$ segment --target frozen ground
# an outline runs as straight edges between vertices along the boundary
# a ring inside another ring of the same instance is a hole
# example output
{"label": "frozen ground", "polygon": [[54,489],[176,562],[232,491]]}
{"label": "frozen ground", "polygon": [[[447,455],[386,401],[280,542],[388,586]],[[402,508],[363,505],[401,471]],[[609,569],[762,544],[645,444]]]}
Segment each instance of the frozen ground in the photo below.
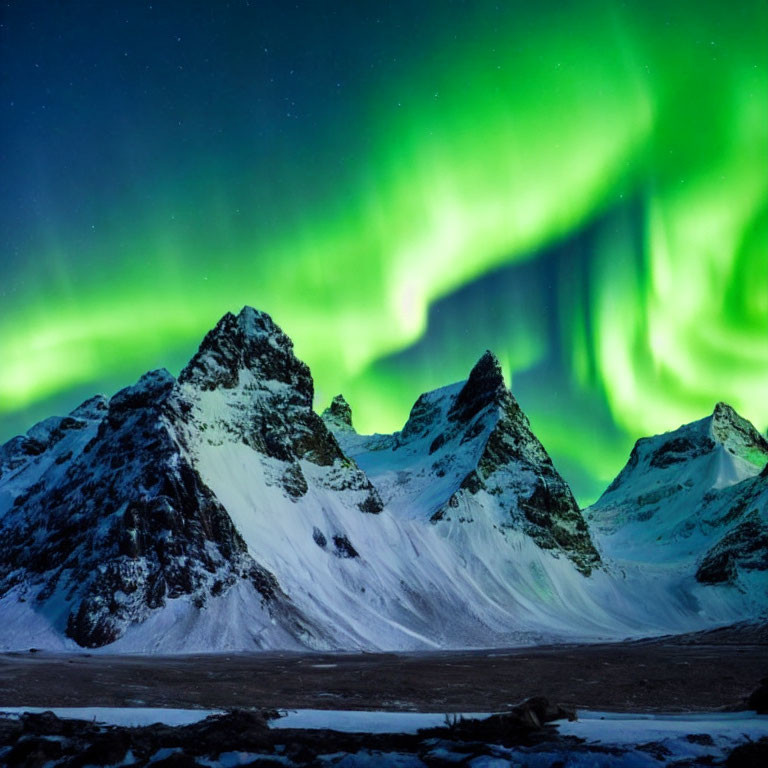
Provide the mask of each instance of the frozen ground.
{"label": "frozen ground", "polygon": [[129,727],[139,727],[160,723],[173,726],[181,726],[198,722],[214,714],[222,714],[222,710],[182,709],[130,707],[60,707],[48,708],[42,707],[0,706],[0,716],[18,716],[24,713],[42,713],[51,710],[58,718],[91,721],[96,723]]}
{"label": "frozen ground", "polygon": [[314,729],[331,729],[344,732],[387,733],[416,733],[419,729],[434,728],[445,725],[447,719],[458,717],[479,719],[487,717],[492,713],[450,713],[400,712],[375,711],[299,709],[301,710],[283,710],[281,718],[270,723],[273,728]]}
{"label": "frozen ground", "polygon": [[[445,714],[369,711],[297,710],[268,725],[258,715],[241,717],[232,722],[224,718],[200,721],[211,712],[178,709],[72,708],[53,711],[62,719],[27,720],[21,713],[31,708],[5,708],[0,716],[0,730],[5,729],[7,743],[0,743],[0,762],[14,765],[17,757],[32,759],[42,755],[51,767],[67,764],[67,753],[77,747],[97,765],[128,766],[171,765],[212,768],[264,764],[294,766],[408,766],[429,768],[454,764],[482,768],[526,765],[530,768],[548,768],[555,764],[568,768],[655,768],[682,764],[689,768],[721,764],[736,747],[758,750],[768,745],[760,740],[768,738],[768,717],[746,712],[675,715],[579,711],[577,721],[557,720],[554,728],[518,730],[506,726],[485,741]],[[8,720],[17,720],[16,732],[8,729]],[[70,717],[89,722],[66,724]],[[99,728],[95,722],[124,728]],[[170,729],[149,723],[162,723],[175,727]]]}

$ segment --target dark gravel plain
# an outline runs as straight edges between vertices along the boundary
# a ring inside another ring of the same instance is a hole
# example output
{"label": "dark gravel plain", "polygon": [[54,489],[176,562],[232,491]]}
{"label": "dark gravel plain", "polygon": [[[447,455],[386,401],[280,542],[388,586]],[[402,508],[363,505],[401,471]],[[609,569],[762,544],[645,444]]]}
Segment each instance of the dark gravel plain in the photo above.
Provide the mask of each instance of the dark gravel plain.
{"label": "dark gravel plain", "polygon": [[530,648],[424,653],[324,653],[318,654],[250,653],[153,657],[25,652],[0,654],[0,706],[122,706],[126,707],[379,709],[448,712],[473,711],[503,711],[527,698],[540,695],[567,707],[628,711],[701,711],[743,708],[746,699],[768,673],[768,627],[734,627],[713,632],[635,642],[592,645],[562,645]]}

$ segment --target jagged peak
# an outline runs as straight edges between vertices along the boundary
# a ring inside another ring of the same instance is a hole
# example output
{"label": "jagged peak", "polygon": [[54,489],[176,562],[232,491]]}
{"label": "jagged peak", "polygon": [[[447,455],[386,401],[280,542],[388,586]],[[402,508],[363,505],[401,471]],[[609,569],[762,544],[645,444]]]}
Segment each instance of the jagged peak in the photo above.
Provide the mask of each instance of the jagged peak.
{"label": "jagged peak", "polygon": [[468,382],[479,379],[483,379],[492,380],[498,386],[504,386],[504,379],[501,364],[496,355],[490,350],[486,350],[473,367],[468,378]]}
{"label": "jagged peak", "polygon": [[755,429],[749,422],[739,415],[735,409],[727,403],[720,401],[715,406],[712,413],[706,420],[713,438],[719,442],[723,442],[733,430]]}
{"label": "jagged peak", "polygon": [[322,412],[322,419],[327,423],[331,423],[334,427],[345,429],[354,430],[351,407],[342,394],[338,394],[333,399],[328,407]]}
{"label": "jagged peak", "polygon": [[723,418],[733,419],[735,417],[739,417],[735,409],[727,403],[723,401],[719,401],[715,406],[713,410],[712,417],[716,419]]}
{"label": "jagged peak", "polygon": [[498,359],[490,350],[486,350],[472,369],[468,378],[456,398],[449,414],[449,418],[467,421],[477,414],[480,410],[493,403],[501,403],[508,395],[504,380],[501,364]]}
{"label": "jagged peak", "polygon": [[198,351],[179,375],[179,382],[192,384],[203,390],[232,389],[238,385],[241,371],[250,371],[257,380],[278,382],[290,385],[305,404],[311,407],[313,396],[313,383],[308,367],[295,357],[291,340],[267,313],[245,306],[237,316],[231,313],[225,314],[203,340]]}
{"label": "jagged peak", "polygon": [[238,327],[245,337],[250,337],[265,336],[274,338],[292,349],[294,344],[290,339],[274,321],[271,316],[267,313],[247,305],[245,305],[234,319]]}
{"label": "jagged peak", "polygon": [[206,336],[203,343],[223,342],[228,340],[246,344],[255,340],[270,340],[274,346],[278,346],[292,352],[293,348],[293,342],[274,321],[269,314],[247,305],[236,315],[231,312],[225,313],[215,326]]}
{"label": "jagged peak", "polygon": [[715,407],[710,417],[711,429],[713,437],[720,442],[724,442],[735,433],[746,435],[757,444],[763,444],[768,452],[768,442],[762,434],[755,428],[753,424],[743,417],[732,407],[724,402],[718,402]]}

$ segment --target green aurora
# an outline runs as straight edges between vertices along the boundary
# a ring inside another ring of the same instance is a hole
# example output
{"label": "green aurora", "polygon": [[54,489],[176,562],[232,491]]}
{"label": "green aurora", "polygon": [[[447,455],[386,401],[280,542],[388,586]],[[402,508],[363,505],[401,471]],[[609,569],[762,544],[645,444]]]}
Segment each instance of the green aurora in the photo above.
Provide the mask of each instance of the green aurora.
{"label": "green aurora", "polygon": [[[222,313],[249,304],[268,311],[295,341],[297,353],[313,369],[319,410],[338,392],[346,394],[361,432],[399,429],[419,392],[461,379],[486,347],[493,348],[504,364],[513,390],[530,378],[519,398],[536,431],[584,503],[590,501],[625,462],[633,440],[703,416],[724,399],[763,430],[768,424],[768,8],[763,2],[650,2],[508,4],[489,18],[488,4],[451,4],[440,23],[414,22],[413,35],[385,42],[397,63],[336,106],[314,111],[311,127],[247,140],[222,154],[217,144],[190,149],[178,167],[147,151],[149,127],[129,118],[74,221],[61,212],[60,190],[37,161],[18,161],[17,177],[39,190],[40,206],[26,238],[8,236],[0,327],[0,422],[17,428],[60,402],[72,406],[90,391],[117,389],[152,366],[179,367]],[[462,308],[462,292],[497,281],[509,286],[503,295],[487,291]],[[191,121],[204,105],[187,105],[179,119]],[[270,64],[254,63],[255,77],[268,77]],[[108,190],[103,208],[95,201],[100,184]],[[70,168],[77,175],[86,166],[75,157]],[[452,307],[451,319],[433,311],[440,307]]]}

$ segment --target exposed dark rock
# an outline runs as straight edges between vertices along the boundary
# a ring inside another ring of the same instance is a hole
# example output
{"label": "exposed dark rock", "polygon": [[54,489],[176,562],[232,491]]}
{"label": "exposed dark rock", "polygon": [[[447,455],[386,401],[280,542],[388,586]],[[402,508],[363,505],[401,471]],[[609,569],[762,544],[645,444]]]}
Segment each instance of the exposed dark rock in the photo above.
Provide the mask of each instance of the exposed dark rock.
{"label": "exposed dark rock", "polygon": [[[444,519],[446,515],[446,511],[444,507],[436,511],[430,518],[430,523],[434,524]],[[455,498],[452,495],[451,499]]]}
{"label": "exposed dark rock", "polygon": [[713,738],[710,734],[704,733],[699,733],[697,734],[689,734],[685,737],[688,742],[696,744],[703,746],[713,746],[715,742]]}
{"label": "exposed dark rock", "polygon": [[60,743],[46,738],[29,737],[24,740],[18,740],[6,757],[5,765],[9,768],[41,768],[62,757],[63,751]]}
{"label": "exposed dark rock", "polygon": [[213,764],[225,753],[254,754],[253,766],[294,765],[318,765],[328,762],[320,756],[347,756],[347,763],[357,755],[369,765],[371,755],[379,758],[382,765],[389,764],[389,758],[401,760],[403,756],[418,757],[435,767],[444,763],[432,751],[438,743],[446,751],[464,755],[469,759],[494,756],[495,745],[541,749],[544,754],[554,749],[578,748],[578,741],[560,739],[555,730],[546,724],[569,715],[567,711],[551,706],[543,699],[530,701],[506,713],[482,720],[468,720],[446,717],[446,726],[422,731],[416,734],[390,734],[348,733],[326,730],[270,729],[268,723],[278,713],[236,710],[224,715],[212,716],[191,725],[175,727],[159,724],[136,728],[98,725],[81,721],[61,721],[54,740],[35,728],[24,730],[0,716],[0,731],[5,738],[2,744],[9,748],[2,764],[12,766],[50,766],[54,768],[83,768],[87,766],[120,764],[131,751],[132,764],[142,767],[147,765],[186,768]]}
{"label": "exposed dark rock", "polygon": [[764,737],[757,741],[747,743],[735,747],[729,755],[726,761],[727,768],[764,768],[768,763],[768,738]]}
{"label": "exposed dark rock", "polygon": [[[532,743],[544,733],[547,724],[562,719],[575,720],[575,713],[552,704],[544,697],[534,697],[504,713],[491,716],[483,719],[461,718],[450,724],[448,729],[452,738],[467,742],[484,742],[510,746],[527,745]],[[421,731],[422,736],[434,738],[445,732],[445,728],[435,728]]]}
{"label": "exposed dark rock", "polygon": [[636,747],[637,750],[648,753],[650,755],[656,760],[663,763],[673,754],[669,748],[660,742],[647,742]]}
{"label": "exposed dark rock", "polygon": [[383,504],[377,492],[372,488],[363,501],[358,504],[358,508],[363,512],[367,514],[380,514],[383,510]]}
{"label": "exposed dark rock", "polygon": [[733,583],[736,579],[738,569],[751,570],[768,570],[768,526],[756,509],[747,514],[743,521],[730,531],[706,553],[700,563],[696,573],[697,581],[708,584]]}
{"label": "exposed dark rock", "polygon": [[736,437],[741,448],[750,450],[755,455],[761,455],[764,462],[768,462],[768,441],[750,422],[739,415],[732,407],[720,401],[715,407],[712,416],[712,427],[715,438],[725,443]]}
{"label": "exposed dark rock", "polygon": [[681,463],[710,452],[715,446],[714,441],[706,437],[697,442],[688,437],[678,437],[667,441],[652,454],[650,461],[651,466],[665,468],[677,463]]}
{"label": "exposed dark rock", "polygon": [[[664,500],[673,496],[683,490],[683,486],[679,483],[672,483],[652,490],[646,493],[640,494],[635,500],[636,507],[643,507],[655,505]],[[640,515],[644,514],[641,511]],[[650,519],[649,517],[644,519]]]}
{"label": "exposed dark rock", "polygon": [[[132,742],[129,732],[125,729],[112,729],[111,731],[95,733],[91,738],[91,742],[84,750],[69,761],[67,768],[76,768],[90,766],[113,766],[121,764],[125,759]],[[163,763],[153,762],[154,767]]]}
{"label": "exposed dark rock", "polygon": [[245,306],[237,316],[227,313],[205,337],[197,353],[179,375],[179,383],[191,383],[204,390],[231,389],[238,385],[241,373],[246,370],[262,381],[274,381],[288,385],[304,405],[311,408],[313,397],[313,382],[308,367],[293,354],[293,344],[289,337],[277,326],[269,315]]}
{"label": "exposed dark rock", "polygon": [[303,496],[308,491],[308,485],[300,466],[297,461],[289,464],[282,476],[282,483],[283,487],[291,498],[297,499]]}
{"label": "exposed dark rock", "polygon": [[279,586],[278,582],[274,575],[267,569],[259,565],[254,563],[250,568],[246,575],[254,586],[265,602],[275,601],[277,597],[286,598]]}
{"label": "exposed dark rock", "polygon": [[327,540],[324,534],[317,527],[313,527],[313,539],[318,546],[323,549],[327,546]]}
{"label": "exposed dark rock", "polygon": [[484,488],[484,484],[477,471],[473,470],[465,477],[461,484],[460,488],[467,491],[471,494],[477,494]]}
{"label": "exposed dark rock", "polygon": [[333,540],[335,548],[335,554],[341,558],[358,558],[359,554],[345,535],[334,535]]}
{"label": "exposed dark rock", "polygon": [[464,386],[457,396],[449,417],[458,420],[466,422],[470,420],[484,408],[492,403],[502,401],[506,392],[501,366],[495,355],[487,350],[473,368]]}
{"label": "exposed dark rock", "polygon": [[[0,595],[13,586],[20,568],[42,602],[61,589],[71,607],[66,624],[66,634],[83,647],[98,647],[117,640],[132,623],[141,621],[168,599],[187,595],[202,606],[214,581],[221,589],[248,575],[255,566],[229,516],[189,462],[170,425],[180,421],[184,401],[167,370],[147,373],[135,386],[122,390],[109,402],[88,453],[75,456],[58,482],[30,488],[22,503],[0,521]],[[80,407],[102,409],[98,401]]]}
{"label": "exposed dark rock", "polygon": [[[525,520],[524,529],[541,548],[563,551],[583,574],[588,575],[600,564],[600,556],[595,548],[583,517],[569,487],[555,469],[546,451],[531,430],[527,419],[510,393],[505,390],[501,395],[495,394],[503,414],[490,434],[476,471],[471,472],[461,485],[470,493],[478,493],[482,488],[489,492],[514,493]],[[515,466],[517,470],[529,473],[534,480],[531,488],[523,494],[521,489],[508,487],[503,471],[506,466]]]}
{"label": "exposed dark rock", "polygon": [[269,747],[270,741],[267,715],[272,718],[277,714],[272,712],[266,713],[244,710],[235,710],[224,715],[212,716],[198,723],[178,729],[178,746],[189,746],[194,754],[201,755],[208,754],[215,755],[235,749],[243,751],[258,751]]}
{"label": "exposed dark rock", "polygon": [[444,433],[441,433],[434,439],[429,448],[429,454],[431,455],[441,448],[446,442],[446,437]]}
{"label": "exposed dark rock", "polygon": [[555,483],[554,486],[542,476],[537,482],[534,491],[521,505],[526,518],[532,525],[527,531],[540,547],[547,549],[559,549],[567,552],[579,570],[587,575],[600,564],[600,558],[591,541],[587,527],[569,488]]}
{"label": "exposed dark rock", "polygon": [[439,405],[431,400],[427,394],[423,394],[417,400],[412,408],[407,421],[399,436],[400,441],[403,442],[418,438],[426,435],[439,417],[441,412]]}

